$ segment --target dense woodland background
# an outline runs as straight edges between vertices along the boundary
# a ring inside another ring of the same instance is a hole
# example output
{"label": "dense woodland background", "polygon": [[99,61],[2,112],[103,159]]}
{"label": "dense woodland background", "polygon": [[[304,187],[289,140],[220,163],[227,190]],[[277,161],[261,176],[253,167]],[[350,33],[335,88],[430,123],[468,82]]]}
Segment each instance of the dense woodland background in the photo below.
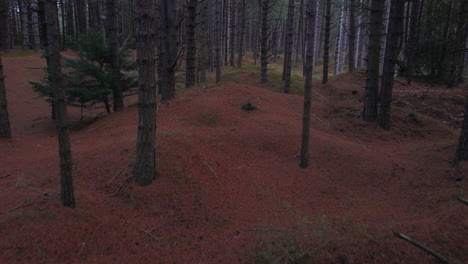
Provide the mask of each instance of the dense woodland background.
{"label": "dense woodland background", "polygon": [[[313,93],[312,80],[319,80],[325,86],[332,78],[348,73],[357,73],[365,76],[364,90],[351,92],[360,96],[361,111],[358,117],[379,127],[381,133],[393,130],[394,83],[410,89],[415,81],[430,85],[444,86],[448,89],[462,89],[464,98],[464,118],[460,125],[461,131],[452,166],[468,159],[468,96],[465,83],[468,75],[468,2],[463,0],[183,0],[0,0],[0,48],[4,54],[18,49],[42,54],[47,63],[42,81],[31,80],[30,87],[50,104],[50,118],[56,122],[59,146],[61,178],[61,201],[64,206],[75,207],[70,134],[67,107],[79,107],[83,119],[83,109],[100,106],[109,114],[125,109],[125,97],[138,95],[138,129],[133,177],[139,186],[149,186],[158,174],[156,134],[156,117],[160,104],[169,103],[182,91],[221,83],[232,69],[242,69],[247,64],[260,65],[256,84],[281,86],[281,91],[286,94],[297,93],[293,84],[298,82],[297,71],[301,73],[301,90],[299,94],[304,96],[300,153],[300,167],[306,169],[315,161],[310,156],[311,124]],[[3,68],[0,59],[0,138],[16,138],[11,132]],[[257,110],[256,106],[249,101],[242,105],[243,110]],[[281,69],[281,78],[277,78],[272,74],[278,65]],[[416,119],[415,114],[410,112],[410,118]],[[207,165],[217,178],[214,170]]]}

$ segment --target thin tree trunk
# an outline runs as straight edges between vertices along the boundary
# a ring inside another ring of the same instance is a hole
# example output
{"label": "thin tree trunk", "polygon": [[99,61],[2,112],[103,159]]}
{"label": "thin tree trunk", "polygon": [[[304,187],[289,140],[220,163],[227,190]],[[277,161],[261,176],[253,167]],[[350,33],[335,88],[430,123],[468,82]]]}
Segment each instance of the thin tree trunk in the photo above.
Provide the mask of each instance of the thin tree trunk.
{"label": "thin tree trunk", "polygon": [[342,53],[341,55],[342,49],[342,43],[343,25],[344,7],[345,6],[341,5],[340,10],[340,12],[338,24],[338,28],[337,41],[335,55],[334,75],[336,75],[340,72],[340,68]]}
{"label": "thin tree trunk", "polygon": [[175,72],[177,61],[177,41],[176,16],[176,4],[174,0],[160,0],[160,17],[161,21],[160,26],[161,30],[160,57],[161,74],[160,79],[161,98],[164,103],[165,102],[175,97]]}
{"label": "thin tree trunk", "polygon": [[0,51],[7,51],[10,49],[11,45],[10,29],[12,24],[14,23],[10,23],[10,7],[9,0],[0,0],[0,21],[1,19],[0,26]]}
{"label": "thin tree trunk", "polygon": [[156,58],[157,30],[156,5],[155,0],[134,0],[135,34],[137,54],[137,60],[139,67],[139,88],[138,95],[139,99],[138,114],[138,128],[135,177],[136,183],[141,186],[145,186],[151,184],[154,180],[156,176],[156,100],[157,93],[156,81]]}
{"label": "thin tree trunk", "polygon": [[306,55],[305,74],[304,97],[303,126],[302,133],[301,155],[300,168],[307,168],[309,165],[310,156],[309,152],[310,145],[311,107],[311,99],[312,79],[313,65],[314,43],[315,27],[314,22],[316,14],[315,13],[315,8],[316,0],[308,0],[307,5],[307,17],[308,25],[306,33],[307,52]]}
{"label": "thin tree trunk", "polygon": [[124,108],[124,104],[123,97],[121,80],[120,63],[120,46],[119,42],[118,19],[118,8],[117,4],[115,0],[106,0],[107,18],[108,28],[107,32],[108,42],[111,58],[112,78],[112,83],[111,83],[113,94],[113,107],[114,111],[118,111]]}
{"label": "thin tree trunk", "polygon": [[331,10],[332,0],[326,0],[326,4],[325,25],[325,31],[324,44],[323,75],[322,80],[322,84],[327,84],[328,82],[329,68],[329,61],[330,45],[330,41],[331,19]]}
{"label": "thin tree trunk", "polygon": [[246,26],[246,5],[245,0],[241,0],[241,6],[240,8],[241,12],[241,16],[239,17],[240,23],[239,36],[239,40],[238,47],[239,45],[238,55],[238,59],[237,66],[238,68],[242,67],[244,51],[244,37]]}
{"label": "thin tree trunk", "polygon": [[196,56],[197,50],[195,36],[196,28],[196,24],[197,10],[198,0],[189,0],[187,4],[187,9],[188,13],[186,25],[187,50],[186,51],[186,81],[185,85],[187,89],[195,84],[196,80]]}
{"label": "thin tree trunk", "polygon": [[72,171],[72,159],[70,147],[70,141],[69,130],[67,120],[67,114],[66,101],[63,86],[63,79],[61,63],[60,46],[60,38],[57,20],[58,15],[57,2],[56,0],[46,0],[46,4],[45,8],[46,12],[47,34],[48,46],[49,64],[48,64],[50,79],[50,84],[53,91],[56,109],[56,113],[57,117],[56,122],[58,137],[59,150],[61,174],[61,201],[64,206],[73,207],[75,206]]}
{"label": "thin tree trunk", "polygon": [[221,20],[220,13],[222,6],[221,0],[214,0],[216,1],[215,10],[215,14],[216,26],[214,39],[215,43],[215,56],[216,78],[216,82],[217,84],[221,82],[222,75],[221,68],[221,37],[222,39],[221,32]]}
{"label": "thin tree trunk", "polygon": [[261,11],[261,42],[260,46],[261,52],[261,70],[260,83],[264,83],[268,81],[267,77],[268,57],[268,17],[270,0],[261,0],[261,7],[260,5]]}
{"label": "thin tree trunk", "polygon": [[22,41],[22,47],[23,49],[27,49],[28,48],[30,43],[29,38],[29,29],[28,24],[29,26],[28,13],[28,9],[26,4],[26,0],[20,0],[21,4],[20,5],[21,21]]}
{"label": "thin tree trunk", "polygon": [[404,12],[405,0],[392,0],[390,14],[389,26],[387,36],[387,42],[383,73],[381,87],[381,102],[378,123],[380,126],[386,130],[390,130],[390,118],[391,110],[392,94],[395,70],[395,65],[400,52],[400,40],[403,36],[404,16]]}
{"label": "thin tree trunk", "polygon": [[289,93],[291,81],[291,75],[292,51],[294,32],[294,18],[295,0],[289,0],[288,9],[287,23],[286,30],[287,30],[285,47],[284,64],[283,70],[284,86],[284,93]]}
{"label": "thin tree trunk", "polygon": [[381,30],[383,26],[383,12],[385,0],[372,0],[371,10],[369,43],[368,54],[367,58],[368,62],[366,74],[366,80],[365,89],[364,104],[362,116],[363,120],[369,122],[377,120],[377,108],[379,85],[379,72],[381,44]]}
{"label": "thin tree trunk", "polygon": [[299,10],[299,16],[298,29],[296,39],[296,46],[295,50],[296,50],[295,54],[294,63],[294,67],[297,67],[298,65],[298,61],[299,55],[301,52],[303,45],[303,38],[304,24],[303,13],[304,0],[301,0]]}
{"label": "thin tree trunk", "polygon": [[407,82],[410,86],[412,81],[414,72],[414,62],[417,50],[416,50],[418,38],[418,32],[417,28],[419,23],[419,4],[420,0],[413,0],[411,10],[411,16],[409,38],[409,42],[406,47],[405,51],[408,51],[406,56],[407,60]]}
{"label": "thin tree trunk", "polygon": [[[9,118],[7,103],[6,91],[5,84],[4,80],[5,78],[3,71],[3,66],[1,58],[1,54],[0,56],[0,138],[11,138],[11,132]],[[0,19],[5,20],[5,17],[0,18]],[[1,21],[2,24],[5,21]]]}
{"label": "thin tree trunk", "polygon": [[464,114],[464,118],[462,128],[456,153],[455,160],[455,165],[459,164],[459,162],[464,161],[468,161],[468,95],[466,95],[465,98]]}
{"label": "thin tree trunk", "polygon": [[236,7],[236,0],[231,0],[230,3],[230,10],[231,14],[230,19],[230,45],[229,43],[230,51],[230,66],[234,67],[235,65],[235,29],[236,15],[235,17],[236,11],[235,13]]}
{"label": "thin tree trunk", "polygon": [[356,64],[355,50],[356,48],[356,25],[355,21],[356,13],[356,0],[350,0],[349,24],[349,30],[348,28],[349,36],[349,47],[348,62],[349,72],[353,72],[355,68]]}

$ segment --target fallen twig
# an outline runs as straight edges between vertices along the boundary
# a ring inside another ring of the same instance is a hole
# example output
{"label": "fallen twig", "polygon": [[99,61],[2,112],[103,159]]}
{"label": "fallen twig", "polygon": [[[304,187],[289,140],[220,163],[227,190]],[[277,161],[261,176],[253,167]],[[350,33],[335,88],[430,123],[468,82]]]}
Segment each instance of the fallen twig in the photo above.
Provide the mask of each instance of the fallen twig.
{"label": "fallen twig", "polygon": [[11,176],[13,176],[9,174],[1,177],[0,178],[1,179],[7,178]]}
{"label": "fallen twig", "polygon": [[220,180],[218,176],[209,164],[204,160],[203,159],[204,164],[209,168],[216,178],[218,182],[219,184],[220,182]]}
{"label": "fallen twig", "polygon": [[425,246],[418,242],[413,240],[407,236],[406,236],[403,234],[398,232],[394,232],[394,235],[398,238],[402,239],[412,244],[422,250],[431,255],[437,259],[442,263],[447,264],[452,264],[451,262],[441,255],[433,250]]}
{"label": "fallen twig", "polygon": [[125,171],[126,171],[128,167],[125,167],[125,168],[121,170],[116,174],[114,175],[112,179],[107,182],[106,187],[107,187],[119,176]]}
{"label": "fallen twig", "polygon": [[468,200],[463,199],[461,196],[458,196],[456,199],[462,203],[466,205],[468,205]]}
{"label": "fallen twig", "polygon": [[153,239],[158,242],[160,242],[160,240],[151,233],[151,231],[146,230],[142,228],[141,227],[134,224],[136,227],[146,234]]}
{"label": "fallen twig", "polygon": [[13,208],[7,210],[2,212],[0,212],[0,215],[3,214],[19,209],[30,206],[34,204],[34,202],[33,202],[26,204]]}
{"label": "fallen twig", "polygon": [[45,196],[46,196],[50,195],[46,192],[40,190],[36,188],[27,186],[27,187],[25,188],[30,189],[39,193]]}

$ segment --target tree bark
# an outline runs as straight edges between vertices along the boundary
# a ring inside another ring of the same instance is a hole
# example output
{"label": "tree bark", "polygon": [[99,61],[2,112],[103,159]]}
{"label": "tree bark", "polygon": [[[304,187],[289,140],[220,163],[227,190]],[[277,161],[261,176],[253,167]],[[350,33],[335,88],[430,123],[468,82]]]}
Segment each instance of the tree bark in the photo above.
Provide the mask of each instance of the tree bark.
{"label": "tree bark", "polygon": [[161,69],[160,70],[161,73],[160,80],[161,98],[163,102],[173,99],[175,96],[175,71],[177,63],[177,40],[176,17],[176,1],[172,0],[160,0],[160,32],[161,36],[160,51],[160,57],[159,55]]}
{"label": "tree bark", "polygon": [[356,44],[356,18],[355,20],[356,14],[356,0],[350,0],[349,25],[349,36],[348,34],[349,39],[348,41],[349,43],[348,48],[349,46],[348,57],[348,64],[349,72],[353,72],[355,70],[356,64],[356,58],[355,54]]}
{"label": "tree bark", "polygon": [[49,58],[48,63],[50,81],[50,85],[53,91],[56,110],[56,123],[58,135],[61,176],[61,201],[64,206],[71,207],[75,207],[75,202],[73,186],[72,167],[72,159],[70,147],[70,139],[67,115],[66,100],[63,88],[63,78],[61,62],[60,47],[60,40],[59,29],[57,21],[58,13],[57,4],[57,0],[46,0],[46,4],[45,8],[46,14],[48,49]]}
{"label": "tree bark", "polygon": [[187,4],[187,9],[188,13],[186,25],[186,39],[187,43],[186,58],[186,81],[185,85],[187,89],[195,84],[196,80],[196,55],[197,49],[195,37],[196,28],[196,24],[197,10],[198,0],[189,0]]}
{"label": "tree bark", "polygon": [[462,128],[456,153],[455,158],[455,163],[456,165],[460,163],[462,161],[468,161],[468,95],[465,95],[464,117]]}
{"label": "tree bark", "polygon": [[419,23],[419,6],[420,0],[413,0],[411,7],[411,16],[409,34],[409,38],[408,43],[405,50],[407,52],[406,56],[407,62],[407,70],[406,74],[408,84],[411,85],[413,77],[414,71],[414,62],[417,50],[416,50],[418,38],[418,32],[417,28]]}
{"label": "tree bark", "polygon": [[381,87],[381,102],[378,123],[384,130],[390,130],[390,118],[391,110],[392,94],[395,71],[395,65],[400,53],[400,41],[403,35],[404,15],[405,0],[392,0],[391,5],[390,16],[385,52],[385,59]]}
{"label": "tree bark", "polygon": [[311,97],[312,79],[313,65],[314,43],[315,27],[314,23],[316,14],[315,13],[315,8],[316,0],[307,0],[307,17],[308,25],[306,35],[306,39],[307,47],[306,52],[305,74],[304,97],[303,125],[302,134],[301,155],[300,168],[307,168],[309,165],[310,132],[310,128],[311,124],[310,118],[311,110]]}
{"label": "tree bark", "polygon": [[270,0],[259,0],[259,3],[261,3],[260,10],[261,8],[261,41],[260,45],[261,61],[261,70],[260,83],[264,83],[268,81],[267,77],[268,57],[268,20],[269,8]]}
{"label": "tree bark", "polygon": [[304,0],[301,0],[299,10],[299,14],[298,29],[296,37],[296,44],[295,51],[296,49],[294,61],[294,66],[297,67],[298,65],[299,54],[301,53],[304,45],[303,40],[304,33],[303,35],[304,28],[303,13]]}
{"label": "tree bark", "polygon": [[328,84],[329,66],[330,43],[331,18],[331,10],[332,0],[326,0],[326,6],[325,23],[325,27],[324,48],[323,71],[322,84]]}
{"label": "tree bark", "polygon": [[286,30],[287,30],[285,47],[284,64],[283,70],[284,86],[284,93],[289,93],[291,81],[291,75],[292,51],[294,32],[294,18],[295,0],[289,0],[287,21]]}
{"label": "tree bark", "polygon": [[238,57],[237,66],[238,68],[242,67],[243,62],[244,48],[244,38],[246,26],[246,5],[245,0],[239,0],[241,1],[241,5],[240,10],[241,16],[239,17],[240,23],[238,46],[239,48],[238,53]]}
{"label": "tree bark", "polygon": [[10,27],[11,23],[10,25],[10,7],[9,0],[0,0],[0,17],[1,21],[0,26],[0,47],[1,51],[5,51],[5,52],[9,50],[11,46]]}
{"label": "tree bark", "polygon": [[156,50],[157,38],[156,29],[157,31],[156,5],[155,0],[134,0],[135,35],[137,54],[137,60],[139,67],[139,84],[138,95],[139,99],[138,114],[138,129],[135,174],[136,183],[141,186],[145,186],[151,184],[154,180],[156,176],[156,100],[157,92],[156,81]]}
{"label": "tree bark", "polygon": [[221,63],[222,65],[221,58],[221,20],[220,13],[222,6],[221,0],[214,0],[216,1],[215,10],[215,14],[216,26],[214,39],[215,43],[215,58],[216,78],[216,82],[217,84],[221,82],[222,75],[221,68]]}
{"label": "tree bark", "polygon": [[28,9],[26,4],[26,0],[20,0],[21,23],[22,41],[22,47],[23,49],[27,49],[28,48],[30,44],[29,35],[29,26],[28,13]]}
{"label": "tree bark", "polygon": [[119,40],[118,17],[118,6],[115,0],[106,0],[107,18],[107,36],[109,49],[111,58],[112,78],[112,83],[111,83],[113,94],[113,107],[114,111],[118,111],[124,108],[123,94],[122,90],[120,66],[120,47]]}
{"label": "tree bark", "polygon": [[[0,56],[0,138],[11,138],[11,132],[9,118],[7,103],[6,91],[5,84],[4,80],[5,78],[3,71],[3,66],[1,58],[1,54]],[[0,19],[4,20],[6,18],[4,17],[0,18]],[[0,23],[1,23],[5,21],[1,21]]]}
{"label": "tree bark", "polygon": [[377,108],[378,104],[379,78],[380,53],[381,49],[380,47],[381,43],[381,35],[383,24],[383,12],[385,0],[372,0],[371,9],[371,13],[369,33],[369,44],[367,61],[366,81],[365,88],[364,105],[362,115],[363,120],[366,121],[371,122],[376,120],[378,111]]}
{"label": "tree bark", "polygon": [[340,71],[341,60],[342,54],[342,43],[343,25],[344,7],[342,4],[340,8],[340,13],[339,17],[338,26],[337,41],[335,55],[334,75],[337,75]]}

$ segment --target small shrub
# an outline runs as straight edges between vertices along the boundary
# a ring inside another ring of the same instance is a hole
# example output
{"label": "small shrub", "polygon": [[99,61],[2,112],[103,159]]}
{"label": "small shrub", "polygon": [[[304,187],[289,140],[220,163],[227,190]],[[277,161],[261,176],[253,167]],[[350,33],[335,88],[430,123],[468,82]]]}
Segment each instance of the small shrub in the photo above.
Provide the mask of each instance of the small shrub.
{"label": "small shrub", "polygon": [[242,104],[241,107],[242,110],[253,111],[251,110],[255,110],[258,108],[254,105],[253,104],[249,99],[248,101]]}

